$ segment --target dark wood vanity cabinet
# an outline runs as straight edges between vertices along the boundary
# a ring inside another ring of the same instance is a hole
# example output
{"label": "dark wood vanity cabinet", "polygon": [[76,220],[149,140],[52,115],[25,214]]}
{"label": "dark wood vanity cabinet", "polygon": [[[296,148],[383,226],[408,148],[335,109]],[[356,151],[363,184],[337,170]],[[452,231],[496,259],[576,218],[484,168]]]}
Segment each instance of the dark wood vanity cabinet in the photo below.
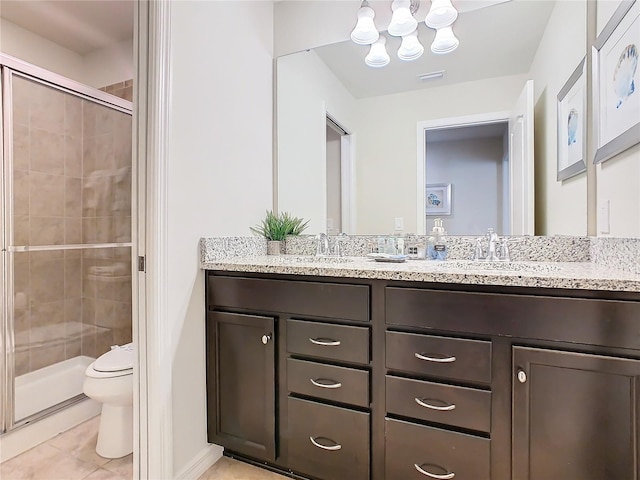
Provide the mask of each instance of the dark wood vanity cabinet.
{"label": "dark wood vanity cabinet", "polygon": [[224,446],[227,452],[311,480],[423,480],[428,478],[466,480],[640,480],[640,293],[596,292],[342,279],[217,272],[207,272],[207,376],[209,440]]}

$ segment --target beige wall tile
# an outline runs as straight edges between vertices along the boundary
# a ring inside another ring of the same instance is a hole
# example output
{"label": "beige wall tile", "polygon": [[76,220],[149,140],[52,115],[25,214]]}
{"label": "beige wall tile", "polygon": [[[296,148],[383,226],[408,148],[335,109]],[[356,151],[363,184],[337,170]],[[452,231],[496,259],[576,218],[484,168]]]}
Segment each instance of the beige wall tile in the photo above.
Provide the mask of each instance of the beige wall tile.
{"label": "beige wall tile", "polygon": [[62,301],[64,297],[64,260],[60,258],[50,260],[38,260],[32,259],[30,271],[31,278],[32,300],[35,302],[45,302]]}
{"label": "beige wall tile", "polygon": [[64,174],[65,160],[65,148],[64,135],[40,129],[36,129],[32,127],[30,131],[30,167],[31,171],[35,171],[62,175]]}
{"label": "beige wall tile", "polygon": [[64,322],[65,308],[64,299],[47,302],[43,302],[35,298],[31,310],[31,341],[39,343],[55,339],[64,339],[65,335],[65,320]]}
{"label": "beige wall tile", "polygon": [[28,216],[14,216],[14,221],[13,240],[13,244],[22,246],[26,245],[30,245],[30,221]]}
{"label": "beige wall tile", "polygon": [[96,183],[96,217],[101,217],[110,216],[113,214],[114,202],[113,176],[101,176],[94,179]]}
{"label": "beige wall tile", "polygon": [[72,244],[78,244],[82,243],[82,218],[65,218],[65,244],[69,245]]}
{"label": "beige wall tile", "polygon": [[30,245],[59,245],[64,243],[64,217],[37,217],[33,216],[30,221]]}
{"label": "beige wall tile", "polygon": [[82,294],[82,276],[81,259],[64,259],[64,299],[75,298],[81,298]]}
{"label": "beige wall tile", "polygon": [[115,238],[115,234],[114,221],[113,217],[97,217],[96,220],[96,239],[98,243],[108,243],[113,242]]}
{"label": "beige wall tile", "polygon": [[24,170],[14,169],[13,180],[13,211],[14,215],[29,215],[29,205],[30,179],[29,172]]}
{"label": "beige wall tile", "polygon": [[84,296],[82,300],[82,322],[87,325],[95,325],[96,320],[95,313],[95,300],[96,299]]}
{"label": "beige wall tile", "polygon": [[13,166],[18,169],[27,170],[30,168],[30,154],[31,150],[30,139],[30,130],[28,126],[14,123],[12,126],[13,130]]}
{"label": "beige wall tile", "polygon": [[110,300],[105,300],[98,298],[95,301],[95,321],[97,326],[106,328],[110,329],[114,327],[114,302]]}
{"label": "beige wall tile", "polygon": [[111,346],[114,345],[113,334],[112,329],[100,327],[96,334],[96,345],[95,347],[96,357],[101,355],[109,351]]}
{"label": "beige wall tile", "polygon": [[118,112],[110,108],[101,105],[97,105],[96,110],[96,117],[95,134],[98,135],[109,134],[113,133],[114,119]]}
{"label": "beige wall tile", "polygon": [[96,218],[82,218],[82,243],[89,244],[97,243],[97,233]]}
{"label": "beige wall tile", "polygon": [[132,342],[132,330],[131,326],[123,328],[113,328],[113,341],[115,345],[124,345]]}
{"label": "beige wall tile", "polygon": [[53,88],[40,85],[33,86],[33,93],[31,97],[31,106],[29,114],[30,127],[38,129],[45,130],[49,132],[60,134],[64,132],[64,99],[66,94]]}
{"label": "beige wall tile", "polygon": [[85,142],[96,134],[96,121],[97,115],[98,105],[93,102],[86,100],[82,102],[83,110],[82,114],[83,116],[83,138]]}
{"label": "beige wall tile", "polygon": [[29,113],[31,98],[33,95],[33,90],[36,86],[30,81],[15,75],[12,80],[12,118],[14,125],[28,125],[29,121]]}
{"label": "beige wall tile", "polygon": [[94,332],[87,334],[83,335],[81,341],[81,349],[82,355],[87,356],[93,358],[97,358],[96,351],[96,336]]}
{"label": "beige wall tile", "polygon": [[95,171],[99,171],[103,175],[107,175],[113,171],[114,167],[114,135],[112,131],[95,136],[95,165],[94,167]]}
{"label": "beige wall tile", "polygon": [[41,368],[61,362],[65,359],[65,349],[64,344],[47,347],[42,347],[32,348],[30,351],[30,361],[31,371],[35,371]]}
{"label": "beige wall tile", "polygon": [[64,303],[64,319],[69,331],[71,328],[70,323],[83,323],[83,309],[83,302],[82,298],[65,298]]}
{"label": "beige wall tile", "polygon": [[65,342],[65,359],[69,359],[77,357],[82,355],[81,348],[81,339],[79,339]]}
{"label": "beige wall tile", "polygon": [[31,172],[29,179],[30,190],[29,194],[30,204],[30,212],[32,216],[49,217],[55,216],[60,217],[65,216],[65,177],[61,175],[54,175],[36,172]]}
{"label": "beige wall tile", "polygon": [[124,217],[117,216],[114,217],[115,233],[115,242],[131,242],[132,237],[131,232],[131,217]]}
{"label": "beige wall tile", "polygon": [[65,190],[64,194],[65,198],[64,216],[69,217],[82,217],[82,178],[75,178],[65,177]]}
{"label": "beige wall tile", "polygon": [[64,130],[66,135],[79,136],[82,131],[82,99],[74,95],[66,94],[64,98]]}
{"label": "beige wall tile", "polygon": [[82,177],[83,150],[81,132],[78,132],[77,135],[66,135],[64,138],[65,145],[64,154],[64,171],[66,176],[78,177]]}
{"label": "beige wall tile", "polygon": [[94,174],[98,169],[96,166],[96,157],[97,153],[96,148],[96,141],[95,136],[90,136],[84,135],[83,140],[82,169],[82,173],[83,177],[87,178]]}
{"label": "beige wall tile", "polygon": [[[23,352],[15,352],[15,375],[20,376],[30,372],[31,371],[30,364],[30,356],[28,351]],[[11,478],[10,476],[6,478]]]}

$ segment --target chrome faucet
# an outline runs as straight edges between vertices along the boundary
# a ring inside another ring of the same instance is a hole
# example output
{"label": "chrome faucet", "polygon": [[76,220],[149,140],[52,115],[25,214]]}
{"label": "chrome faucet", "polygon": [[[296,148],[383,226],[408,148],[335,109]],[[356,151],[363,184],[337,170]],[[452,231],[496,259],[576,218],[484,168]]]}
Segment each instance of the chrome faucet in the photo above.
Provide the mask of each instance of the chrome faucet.
{"label": "chrome faucet", "polygon": [[330,251],[328,238],[325,233],[318,233],[315,238],[317,242],[316,245],[316,256],[321,256],[330,254]]}
{"label": "chrome faucet", "polygon": [[345,233],[343,232],[336,236],[333,253],[335,255],[341,257],[345,254],[344,253],[343,241],[347,239],[348,237],[349,236]]}

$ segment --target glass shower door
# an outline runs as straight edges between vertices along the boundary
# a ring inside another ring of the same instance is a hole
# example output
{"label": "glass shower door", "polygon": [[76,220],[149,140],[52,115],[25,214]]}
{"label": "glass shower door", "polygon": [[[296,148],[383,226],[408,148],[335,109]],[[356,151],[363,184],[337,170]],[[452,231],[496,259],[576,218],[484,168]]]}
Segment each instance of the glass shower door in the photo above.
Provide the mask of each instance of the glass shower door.
{"label": "glass shower door", "polygon": [[5,85],[4,140],[7,145],[4,156],[5,214],[5,319],[8,398],[9,426],[16,425],[82,398],[82,386],[85,368],[112,345],[131,342],[131,112],[99,102],[56,85],[6,69],[3,76]]}

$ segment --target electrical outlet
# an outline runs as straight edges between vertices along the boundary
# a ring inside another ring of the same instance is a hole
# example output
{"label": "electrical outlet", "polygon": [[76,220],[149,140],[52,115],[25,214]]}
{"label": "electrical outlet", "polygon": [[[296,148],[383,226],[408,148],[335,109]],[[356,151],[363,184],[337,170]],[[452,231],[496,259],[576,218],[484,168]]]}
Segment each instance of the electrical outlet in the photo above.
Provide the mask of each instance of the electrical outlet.
{"label": "electrical outlet", "polygon": [[403,222],[403,217],[395,217],[395,229],[396,231],[400,231],[404,229]]}

